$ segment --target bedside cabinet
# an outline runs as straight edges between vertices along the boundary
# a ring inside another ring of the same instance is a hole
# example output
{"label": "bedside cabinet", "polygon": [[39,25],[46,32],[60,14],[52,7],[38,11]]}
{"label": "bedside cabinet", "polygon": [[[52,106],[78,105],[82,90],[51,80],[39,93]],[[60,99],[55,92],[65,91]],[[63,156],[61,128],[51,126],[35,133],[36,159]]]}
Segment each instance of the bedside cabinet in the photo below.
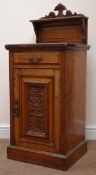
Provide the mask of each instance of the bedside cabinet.
{"label": "bedside cabinet", "polygon": [[6,45],[6,49],[10,50],[9,51],[10,67],[10,94],[11,104],[10,108],[11,114],[11,140],[10,145],[7,150],[8,158],[45,166],[63,170],[67,169],[87,151],[87,147],[85,139],[85,91],[86,83],[85,79],[86,75],[86,50],[90,47],[83,45],[58,43],[56,44],[51,43],[49,44],[39,44],[17,45]]}
{"label": "bedside cabinet", "polygon": [[62,170],[66,170],[83,155],[87,152],[87,143],[85,139],[85,115],[86,93],[86,67],[87,51],[90,47],[87,45],[88,21],[88,17],[81,14],[73,13],[69,10],[62,4],[58,4],[53,11],[58,11],[57,15],[53,12],[38,20],[31,20],[36,36],[36,44],[29,44],[5,45],[6,49],[9,50],[9,60],[10,82],[10,144],[7,149],[7,155],[10,159],[22,161],[53,168]]}

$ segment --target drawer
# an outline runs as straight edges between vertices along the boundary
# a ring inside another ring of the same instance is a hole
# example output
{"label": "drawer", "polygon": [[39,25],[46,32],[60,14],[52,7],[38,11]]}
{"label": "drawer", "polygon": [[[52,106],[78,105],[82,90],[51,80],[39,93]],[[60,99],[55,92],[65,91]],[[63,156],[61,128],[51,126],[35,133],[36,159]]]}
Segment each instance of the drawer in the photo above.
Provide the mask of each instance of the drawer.
{"label": "drawer", "polygon": [[60,52],[48,52],[50,53],[46,52],[33,52],[35,53],[31,52],[33,53],[14,53],[14,63],[17,64],[58,64],[59,62],[59,60]]}

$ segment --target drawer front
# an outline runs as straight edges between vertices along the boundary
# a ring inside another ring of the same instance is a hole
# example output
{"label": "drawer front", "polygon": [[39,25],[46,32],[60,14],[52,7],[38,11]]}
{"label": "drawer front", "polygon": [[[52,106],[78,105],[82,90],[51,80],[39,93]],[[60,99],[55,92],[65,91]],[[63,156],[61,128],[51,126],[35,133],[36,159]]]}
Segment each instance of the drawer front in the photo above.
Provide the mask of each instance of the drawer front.
{"label": "drawer front", "polygon": [[41,53],[43,52],[37,52],[39,53],[35,52],[33,54],[33,52],[31,53],[14,53],[14,63],[17,64],[58,64],[59,62],[59,60],[60,52],[48,52],[50,53],[46,52]]}
{"label": "drawer front", "polygon": [[81,30],[80,26],[75,26],[75,29],[74,26],[65,26],[63,27],[59,27],[55,28],[57,27],[45,28],[43,29],[41,35],[39,36],[41,36],[40,40],[41,44],[43,42],[47,43],[45,42],[66,42],[71,43],[69,42],[74,43],[81,43],[82,41]]}

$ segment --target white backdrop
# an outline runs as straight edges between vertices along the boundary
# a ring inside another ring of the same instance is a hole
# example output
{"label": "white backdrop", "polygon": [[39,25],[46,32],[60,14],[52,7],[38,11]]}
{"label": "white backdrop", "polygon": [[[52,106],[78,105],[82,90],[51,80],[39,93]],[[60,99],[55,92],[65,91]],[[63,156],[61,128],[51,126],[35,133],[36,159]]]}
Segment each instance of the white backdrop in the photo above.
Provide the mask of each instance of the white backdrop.
{"label": "white backdrop", "polygon": [[35,34],[33,30],[32,24],[28,22],[31,19],[37,19],[47,14],[51,11],[53,11],[54,7],[60,2],[64,4],[67,8],[73,12],[81,13],[84,14],[89,17],[88,38],[88,42],[91,46],[91,48],[89,52],[88,50],[87,72],[87,92],[86,97],[87,95],[86,112],[86,126],[92,127],[96,129],[96,57],[95,59],[96,51],[96,0],[61,0],[29,0],[0,0],[0,126],[5,126],[9,124],[9,74],[8,55],[8,51],[5,50],[4,46],[5,44],[26,43],[34,43],[35,41]]}

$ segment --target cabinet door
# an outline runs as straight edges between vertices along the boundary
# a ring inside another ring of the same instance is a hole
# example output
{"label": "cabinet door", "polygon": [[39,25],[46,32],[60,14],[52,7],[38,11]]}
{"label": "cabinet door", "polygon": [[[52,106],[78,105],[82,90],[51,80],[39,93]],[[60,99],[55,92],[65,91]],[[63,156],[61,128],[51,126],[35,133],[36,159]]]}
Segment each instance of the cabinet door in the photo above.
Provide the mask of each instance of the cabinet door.
{"label": "cabinet door", "polygon": [[15,145],[20,146],[27,148],[53,152],[59,152],[60,150],[60,72],[59,70],[51,69],[46,69],[48,70],[42,69],[15,69],[14,72],[14,129]]}

